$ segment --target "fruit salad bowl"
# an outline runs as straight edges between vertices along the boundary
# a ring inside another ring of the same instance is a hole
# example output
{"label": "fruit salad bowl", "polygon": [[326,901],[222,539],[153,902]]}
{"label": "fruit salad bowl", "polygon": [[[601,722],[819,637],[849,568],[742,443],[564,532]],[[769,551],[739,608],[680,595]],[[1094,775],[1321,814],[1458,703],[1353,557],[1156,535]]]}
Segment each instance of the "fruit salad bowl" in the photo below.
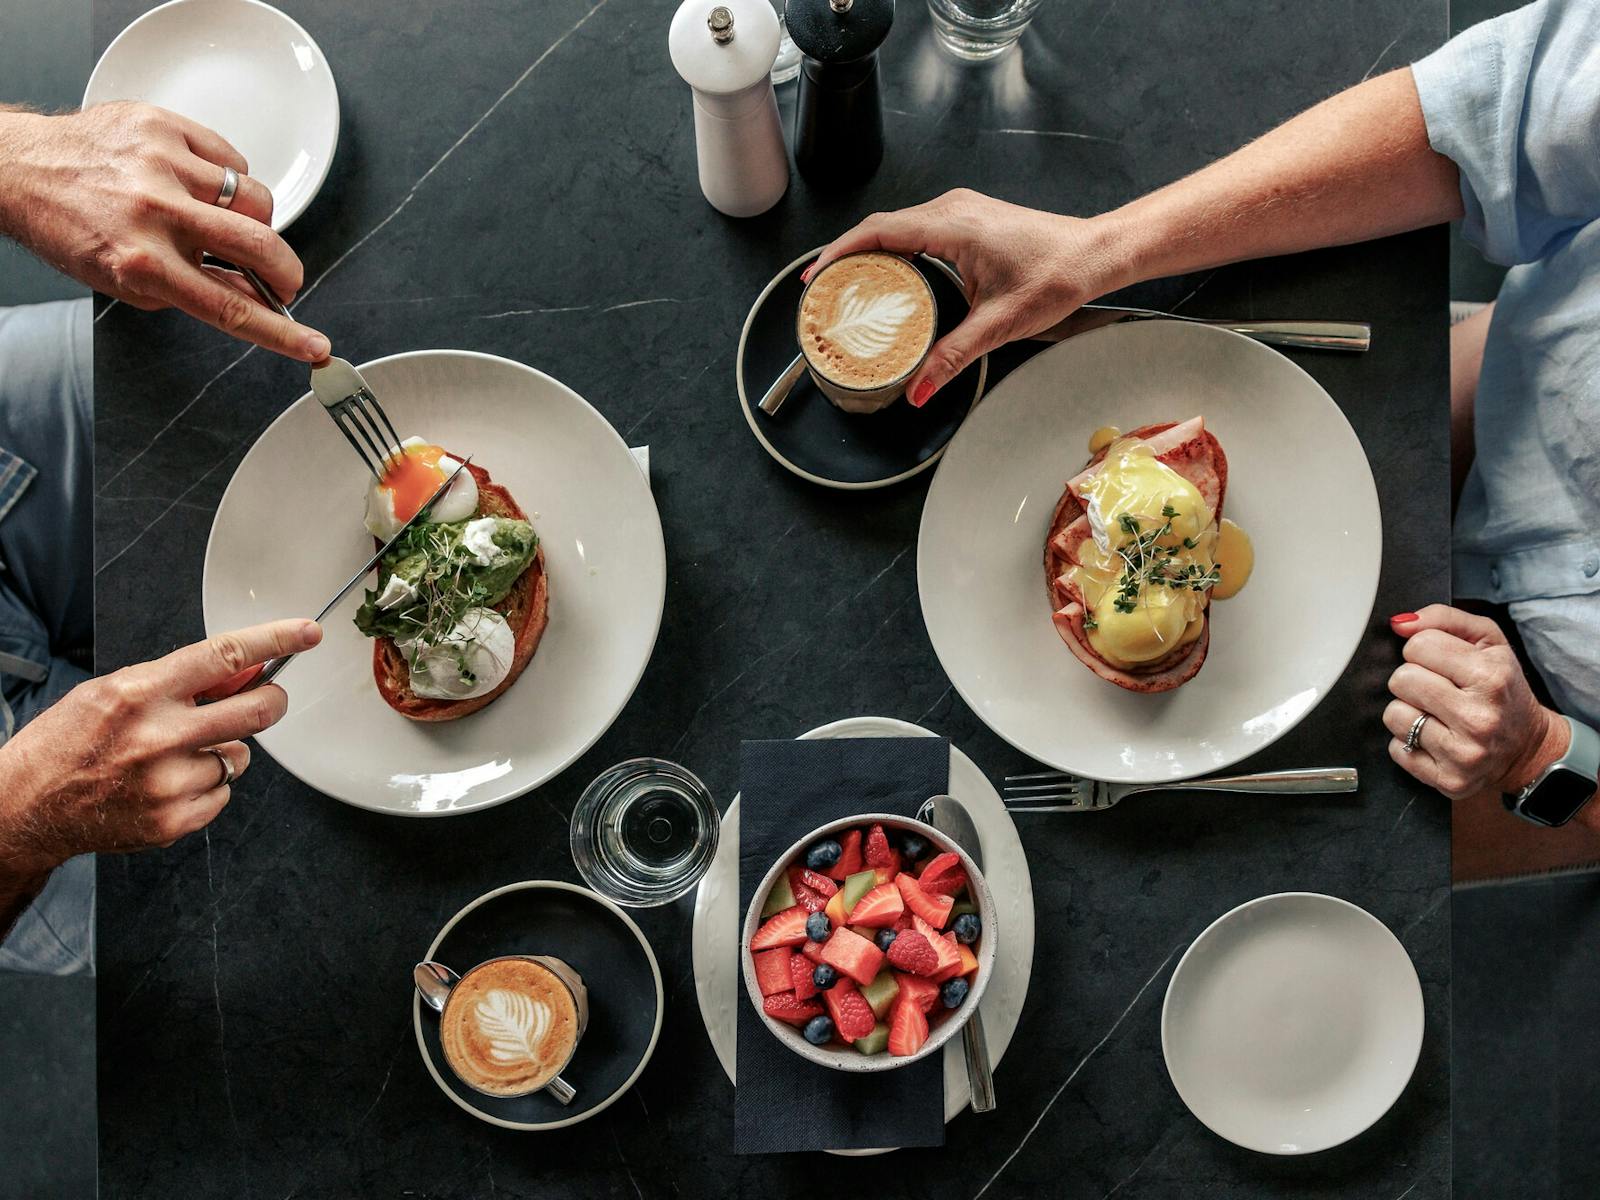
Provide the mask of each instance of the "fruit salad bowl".
{"label": "fruit salad bowl", "polygon": [[976,864],[960,847],[928,824],[880,812],[824,824],[793,844],[766,873],[745,916],[741,941],[741,969],[748,996],[771,1033],[802,1058],[846,1073],[893,1070],[938,1052],[976,1012],[994,967],[997,943],[994,900]]}

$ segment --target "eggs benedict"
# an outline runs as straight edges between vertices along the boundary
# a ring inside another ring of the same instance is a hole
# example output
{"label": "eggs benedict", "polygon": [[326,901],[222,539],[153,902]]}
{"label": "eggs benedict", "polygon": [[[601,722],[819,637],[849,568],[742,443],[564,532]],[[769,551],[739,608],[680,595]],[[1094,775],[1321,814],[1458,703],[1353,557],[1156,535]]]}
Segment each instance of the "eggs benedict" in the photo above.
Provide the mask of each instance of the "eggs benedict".
{"label": "eggs benedict", "polygon": [[368,590],[354,621],[363,634],[374,639],[374,676],[382,698],[400,714],[414,720],[435,722],[455,719],[481,709],[509,689],[531,660],[548,622],[548,583],[540,540],[517,501],[482,468],[470,463],[419,523],[404,527],[462,460],[418,438],[410,438],[385,475],[368,490],[365,525],[374,537],[386,540],[403,528],[404,533],[379,562],[377,587]]}
{"label": "eggs benedict", "polygon": [[[1191,679],[1203,663],[1209,644],[1209,605],[1225,573],[1219,524],[1227,478],[1227,461],[1218,442],[1198,417],[1179,424],[1154,425],[1108,439],[1097,433],[1089,466],[1069,482],[1054,517],[1045,552],[1046,575],[1057,629],[1070,650],[1099,676],[1131,691],[1166,692]],[[1243,577],[1233,572],[1230,595],[1243,585]],[[1243,530],[1229,544],[1240,546]]]}

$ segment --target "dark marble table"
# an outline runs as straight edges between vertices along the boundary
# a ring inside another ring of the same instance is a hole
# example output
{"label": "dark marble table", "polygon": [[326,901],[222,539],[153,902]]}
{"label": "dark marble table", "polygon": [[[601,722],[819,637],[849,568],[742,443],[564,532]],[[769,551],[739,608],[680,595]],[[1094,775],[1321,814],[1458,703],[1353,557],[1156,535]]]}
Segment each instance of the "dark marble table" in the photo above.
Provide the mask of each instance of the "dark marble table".
{"label": "dark marble table", "polygon": [[[594,1121],[560,1135],[514,1135],[477,1123],[445,1101],[422,1069],[411,1033],[407,970],[443,918],[488,887],[527,877],[573,878],[565,822],[581,786],[607,763],[644,752],[681,759],[731,799],[740,738],[787,736],[843,715],[879,712],[945,731],[993,777],[1028,766],[955,697],[930,648],[916,601],[913,544],[927,479],[864,496],[825,492],[785,474],[752,440],[733,398],[733,348],[749,299],[774,269],[864,214],[966,184],[1016,201],[1090,214],[1196,167],[1336,89],[1418,56],[1444,38],[1443,0],[1132,2],[1052,0],[1015,56],[975,70],[939,58],[919,0],[904,0],[884,59],[889,155],[873,182],[854,194],[818,196],[798,181],[776,211],[745,223],[717,217],[696,185],[688,98],[665,53],[672,0],[480,0],[470,5],[286,0],[327,51],[340,84],[345,124],[332,176],[290,235],[309,269],[301,312],[356,359],[431,346],[467,347],[537,364],[590,398],[632,443],[648,443],[670,558],[666,616],[653,661],[626,712],[580,763],[536,793],[474,817],[415,823],[346,808],[301,786],[262,755],[213,829],[163,852],[101,861],[99,1003],[101,1184],[104,1196],[778,1197],[842,1187],[862,1197],[1445,1197],[1449,1188],[1448,815],[1388,762],[1377,720],[1396,649],[1382,618],[1447,595],[1445,231],[1151,284],[1137,298],[1205,315],[1362,317],[1377,327],[1369,356],[1297,358],[1345,406],[1372,460],[1386,517],[1385,569],[1372,628],[1345,679],[1309,720],[1252,766],[1356,762],[1365,784],[1354,798],[1146,799],[1094,817],[1030,821],[1022,829],[1035,884],[1039,934],[1032,992],[1011,1053],[998,1070],[999,1112],[955,1121],[945,1150],[857,1162],[730,1155],[733,1093],[715,1061],[694,1001],[688,902],[640,914],[666,974],[667,1010],[661,1046],[634,1093]],[[1420,969],[1429,1017],[1421,1063],[1403,1099],[1376,1128],[1342,1149],[1303,1159],[1262,1158],[1220,1141],[1189,1116],[1166,1079],[1157,1034],[1162,991],[1179,951],[1216,915],[1249,897],[1286,888],[1331,891],[1369,908],[1398,934]],[[98,617],[103,668],[158,654],[201,635],[200,564],[212,513],[236,463],[267,422],[305,386],[302,370],[175,317],[114,308],[97,324]],[[97,49],[146,3],[108,0],[95,11]]]}

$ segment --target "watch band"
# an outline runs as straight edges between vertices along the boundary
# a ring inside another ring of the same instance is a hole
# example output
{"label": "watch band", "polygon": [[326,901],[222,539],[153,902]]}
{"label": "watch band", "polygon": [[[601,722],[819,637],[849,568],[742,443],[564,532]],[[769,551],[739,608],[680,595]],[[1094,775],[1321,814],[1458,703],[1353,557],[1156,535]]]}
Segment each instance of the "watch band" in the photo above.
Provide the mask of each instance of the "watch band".
{"label": "watch band", "polygon": [[[1562,714],[1569,728],[1570,734],[1568,749],[1562,756],[1543,770],[1535,779],[1519,792],[1505,797],[1507,806],[1518,815],[1541,824],[1550,823],[1524,810],[1525,804],[1556,771],[1568,772],[1595,783],[1596,790],[1600,792],[1600,733],[1584,723]],[[1580,802],[1580,808],[1589,801]]]}

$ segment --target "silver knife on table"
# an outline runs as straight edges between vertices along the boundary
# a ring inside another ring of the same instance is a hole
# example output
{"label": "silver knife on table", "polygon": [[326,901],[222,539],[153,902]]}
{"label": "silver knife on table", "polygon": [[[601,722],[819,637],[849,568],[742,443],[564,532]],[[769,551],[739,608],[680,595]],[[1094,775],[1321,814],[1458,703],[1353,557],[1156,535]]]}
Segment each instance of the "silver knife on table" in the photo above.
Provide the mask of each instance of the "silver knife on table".
{"label": "silver knife on table", "polygon": [[1371,343],[1371,327],[1368,323],[1312,320],[1233,320],[1222,318],[1201,318],[1154,310],[1093,304],[1081,307],[1057,324],[1034,336],[1033,340],[1056,342],[1096,329],[1125,322],[1151,320],[1172,320],[1215,327],[1235,332],[1267,344],[1288,347],[1359,352],[1368,351]]}
{"label": "silver knife on table", "polygon": [[[379,562],[398,542],[412,526],[422,521],[435,504],[473,460],[469,455],[450,474],[412,518],[372,556],[360,569],[327,603],[314,619],[320,623],[356,586],[362,582]],[[239,691],[248,691],[270,682],[296,656],[291,654],[268,660],[254,678]]]}

